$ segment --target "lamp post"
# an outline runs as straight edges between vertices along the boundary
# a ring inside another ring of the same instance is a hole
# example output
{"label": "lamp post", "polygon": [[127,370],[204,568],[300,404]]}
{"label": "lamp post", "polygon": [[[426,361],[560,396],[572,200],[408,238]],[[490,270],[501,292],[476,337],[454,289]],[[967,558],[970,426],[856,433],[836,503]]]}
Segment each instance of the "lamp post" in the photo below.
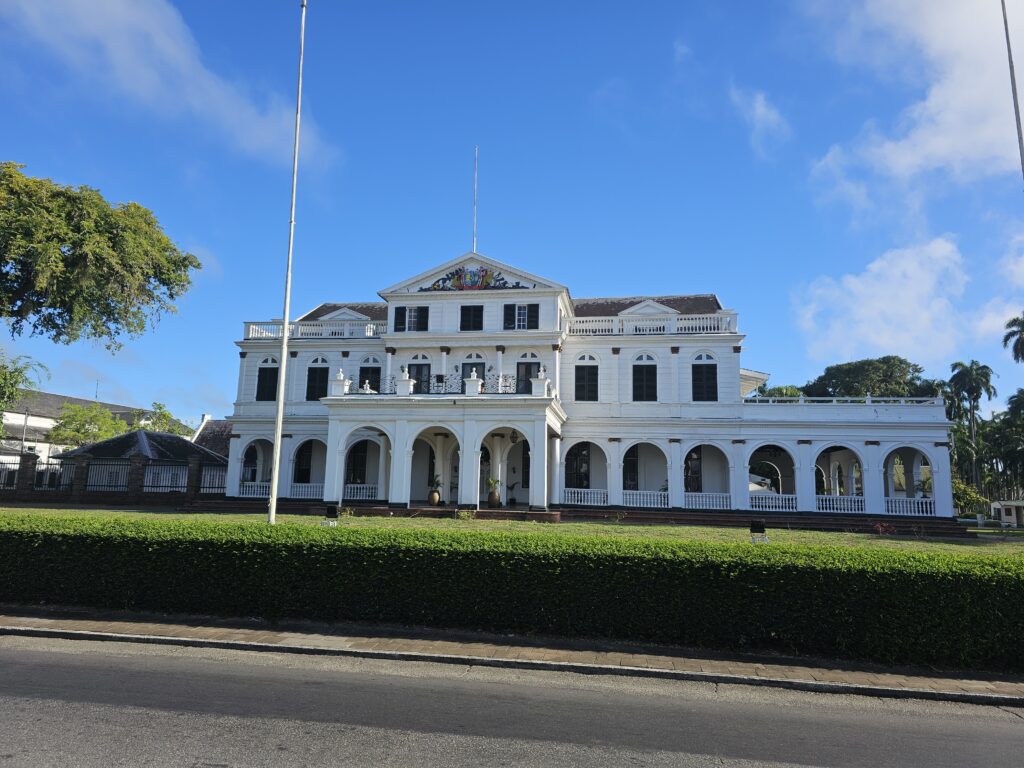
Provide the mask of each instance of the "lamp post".
{"label": "lamp post", "polygon": [[274,436],[272,450],[272,471],[268,505],[268,524],[276,523],[276,512],[281,459],[281,445],[283,430],[283,419],[286,390],[286,373],[288,353],[291,281],[293,253],[297,179],[299,148],[305,21],[306,17],[307,0],[301,0],[300,35],[295,123],[294,137],[288,244],[285,276],[280,358],[279,359]]}

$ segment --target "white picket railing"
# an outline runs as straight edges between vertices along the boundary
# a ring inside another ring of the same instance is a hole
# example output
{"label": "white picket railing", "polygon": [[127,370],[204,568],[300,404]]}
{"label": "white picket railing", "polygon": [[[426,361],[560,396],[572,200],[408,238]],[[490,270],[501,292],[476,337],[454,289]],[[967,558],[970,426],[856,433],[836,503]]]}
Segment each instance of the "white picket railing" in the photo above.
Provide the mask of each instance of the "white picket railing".
{"label": "white picket railing", "polygon": [[314,499],[323,500],[323,483],[291,483],[290,497],[298,499]]}
{"label": "white picket railing", "polygon": [[364,501],[375,500],[378,498],[377,493],[377,484],[347,484],[344,486],[343,499],[347,500]]}
{"label": "white picket railing", "polygon": [[564,488],[562,496],[562,503],[574,505],[595,506],[606,506],[608,503],[608,491],[605,489],[594,489]]}
{"label": "white picket railing", "polygon": [[698,492],[686,492],[684,495],[684,507],[689,509],[712,510],[732,510],[731,495],[728,493]]}
{"label": "white picket railing", "polygon": [[886,497],[886,513],[898,515],[935,515],[935,500],[931,498],[920,498]]}
{"label": "white picket railing", "polygon": [[820,512],[853,513],[865,513],[865,500],[863,496],[819,495],[816,498],[816,509]]}
{"label": "white picket railing", "polygon": [[751,493],[750,498],[750,506],[751,510],[771,512],[795,512],[797,509],[797,498],[795,494],[755,493]]}
{"label": "white picket railing", "polygon": [[590,317],[576,318],[571,321],[569,328],[569,335],[580,336],[641,335],[735,333],[737,328],[735,312],[697,315],[672,315],[637,317]]}
{"label": "white picket railing", "polygon": [[656,491],[623,490],[623,504],[628,507],[649,508],[668,508],[669,504],[669,496],[668,492]]}
{"label": "white picket railing", "polygon": [[[294,322],[290,324],[290,338],[378,338],[387,330],[387,323],[383,321],[349,321],[310,321]],[[279,322],[245,322],[244,327],[244,338],[248,340],[255,339],[281,339],[283,323]]]}
{"label": "white picket railing", "polygon": [[241,482],[239,488],[239,496],[253,498],[268,498],[270,494],[271,482]]}

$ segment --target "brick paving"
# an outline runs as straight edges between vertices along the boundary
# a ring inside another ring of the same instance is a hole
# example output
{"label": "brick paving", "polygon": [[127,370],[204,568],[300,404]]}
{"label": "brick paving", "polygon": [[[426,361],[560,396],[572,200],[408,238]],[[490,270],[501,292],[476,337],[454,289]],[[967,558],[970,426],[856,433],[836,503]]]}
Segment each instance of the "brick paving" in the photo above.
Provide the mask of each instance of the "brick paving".
{"label": "brick paving", "polygon": [[544,639],[467,632],[359,625],[327,625],[290,621],[272,626],[260,621],[225,620],[209,617],[173,617],[65,609],[25,609],[0,605],[0,634],[57,633],[96,633],[128,636],[132,639],[168,638],[199,643],[255,644],[284,651],[301,649],[356,656],[387,656],[397,654],[428,657],[435,661],[475,659],[493,665],[507,661],[517,666],[564,664],[577,671],[658,674],[693,679],[721,677],[721,682],[744,682],[824,689],[828,686],[841,686],[879,695],[906,695],[912,692],[931,692],[933,698],[951,697],[969,701],[970,696],[1006,697],[1005,703],[1024,707],[1024,676],[980,673],[945,673],[932,669],[887,668],[876,665],[789,657],[707,652],[666,646],[582,640]]}

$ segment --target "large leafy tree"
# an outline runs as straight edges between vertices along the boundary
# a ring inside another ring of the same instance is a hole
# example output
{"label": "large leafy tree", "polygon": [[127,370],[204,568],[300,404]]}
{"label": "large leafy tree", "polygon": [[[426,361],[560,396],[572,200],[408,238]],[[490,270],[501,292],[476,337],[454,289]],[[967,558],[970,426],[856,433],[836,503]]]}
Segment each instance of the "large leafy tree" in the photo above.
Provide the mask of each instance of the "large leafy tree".
{"label": "large leafy tree", "polygon": [[158,402],[154,402],[150,411],[140,411],[136,413],[135,424],[149,430],[169,433],[181,436],[190,436],[194,430],[186,424],[174,417],[164,404]]}
{"label": "large leafy tree", "polygon": [[[0,351],[0,412],[7,410],[10,405],[21,397],[26,390],[34,389],[41,375],[48,375],[47,369],[43,365],[23,356],[9,357]],[[2,420],[0,420],[0,437],[4,437],[4,429]]]}
{"label": "large leafy tree", "polygon": [[970,438],[974,452],[973,471],[975,486],[982,487],[978,467],[977,417],[982,396],[990,400],[998,394],[992,383],[994,373],[990,367],[972,359],[969,364],[958,361],[951,364],[951,376],[949,382],[954,393],[962,402],[966,403],[970,430]]}
{"label": "large leafy tree", "polygon": [[890,355],[878,358],[862,360],[828,366],[821,375],[803,387],[804,394],[813,397],[863,397],[869,394],[880,397],[899,397],[918,396],[921,388],[923,368],[899,356]]}
{"label": "large leafy tree", "polygon": [[0,317],[7,320],[14,335],[27,331],[66,344],[81,338],[97,339],[116,349],[121,338],[140,335],[164,312],[175,311],[174,301],[191,287],[191,271],[201,267],[195,255],[179,250],[163,231],[152,211],[135,203],[109,204],[95,188],[63,186],[50,180],[26,176],[14,162],[0,162]]}
{"label": "large leafy tree", "polygon": [[1024,361],[1024,313],[1020,316],[1014,317],[1007,321],[1005,325],[1006,332],[1003,338],[1003,344],[1004,348],[1010,348],[1014,360],[1019,363]]}
{"label": "large leafy tree", "polygon": [[107,439],[127,432],[132,427],[128,422],[118,418],[97,402],[84,405],[66,404],[62,409],[60,417],[50,431],[50,441],[55,444],[76,447]]}

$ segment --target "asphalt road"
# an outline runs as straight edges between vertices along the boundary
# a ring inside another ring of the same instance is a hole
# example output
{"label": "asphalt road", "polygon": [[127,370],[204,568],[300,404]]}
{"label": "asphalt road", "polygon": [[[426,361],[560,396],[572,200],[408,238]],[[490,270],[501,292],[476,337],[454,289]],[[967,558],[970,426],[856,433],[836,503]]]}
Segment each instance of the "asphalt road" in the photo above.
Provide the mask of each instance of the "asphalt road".
{"label": "asphalt road", "polygon": [[485,766],[786,766],[1014,766],[1024,765],[1024,711],[965,705],[885,700],[730,686],[383,661],[339,659],[89,642],[0,637],[0,768],[54,766]]}

